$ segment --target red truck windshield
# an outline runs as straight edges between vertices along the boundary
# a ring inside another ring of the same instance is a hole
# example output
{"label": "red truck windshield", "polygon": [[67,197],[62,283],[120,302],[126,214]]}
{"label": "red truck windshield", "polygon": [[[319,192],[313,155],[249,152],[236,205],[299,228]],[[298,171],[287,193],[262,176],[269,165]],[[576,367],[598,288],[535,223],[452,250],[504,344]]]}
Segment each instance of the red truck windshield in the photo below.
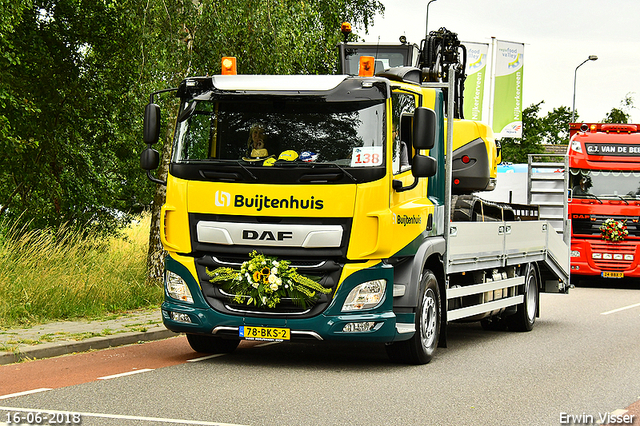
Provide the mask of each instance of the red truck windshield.
{"label": "red truck windshield", "polygon": [[640,199],[640,171],[622,171],[602,170],[570,169],[570,184],[573,198],[593,198],[594,196],[600,199],[612,198],[617,199],[623,198],[628,199]]}

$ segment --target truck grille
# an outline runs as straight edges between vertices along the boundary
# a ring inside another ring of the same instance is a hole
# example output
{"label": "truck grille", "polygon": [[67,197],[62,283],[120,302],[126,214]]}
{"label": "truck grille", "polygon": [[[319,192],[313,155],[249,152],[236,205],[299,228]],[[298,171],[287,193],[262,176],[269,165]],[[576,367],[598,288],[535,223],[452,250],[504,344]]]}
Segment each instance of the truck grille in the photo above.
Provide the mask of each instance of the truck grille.
{"label": "truck grille", "polygon": [[[233,300],[236,295],[227,293],[221,289],[220,285],[210,283],[205,269],[211,270],[220,267],[230,267],[238,270],[244,261],[249,260],[249,256],[243,257],[238,256],[228,257],[206,255],[196,260],[196,267],[202,291],[206,301],[214,309],[227,314],[242,316],[270,316],[280,318],[305,318],[317,315],[326,309],[332,299],[333,292],[328,294],[321,294],[315,305],[304,308],[294,303],[291,299],[283,298],[276,308],[268,308],[238,303]],[[310,276],[321,277],[319,283],[326,288],[336,289],[343,266],[332,260],[315,260],[304,258],[302,259],[286,259],[291,261],[291,266],[296,268],[300,274]]]}
{"label": "truck grille", "polygon": [[626,220],[627,229],[629,233],[629,237],[640,237],[640,225],[638,222],[638,217],[608,216],[600,215],[590,215],[590,218],[582,219],[572,218],[572,231],[574,235],[598,236],[601,234],[600,227],[607,219],[612,218],[618,220]]}
{"label": "truck grille", "polygon": [[[635,255],[635,244],[627,243],[613,243],[595,242],[591,244],[592,253],[605,253],[620,254],[624,256],[626,254],[631,255]],[[629,269],[632,265],[634,261],[632,260],[610,259],[593,259],[594,265],[601,270],[612,271],[623,271]]]}

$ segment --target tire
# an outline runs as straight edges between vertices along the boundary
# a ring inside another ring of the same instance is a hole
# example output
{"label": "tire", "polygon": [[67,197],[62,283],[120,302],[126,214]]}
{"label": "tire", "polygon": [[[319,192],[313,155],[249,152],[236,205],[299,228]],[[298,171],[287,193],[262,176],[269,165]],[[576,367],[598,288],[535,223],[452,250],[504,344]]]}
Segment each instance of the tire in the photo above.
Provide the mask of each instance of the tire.
{"label": "tire", "polygon": [[537,278],[535,269],[531,263],[527,267],[527,271],[525,276],[524,291],[524,302],[518,306],[516,314],[508,318],[509,322],[509,329],[515,331],[527,332],[533,330],[538,309],[539,298]]}
{"label": "tire", "polygon": [[453,208],[451,213],[452,221],[456,222],[460,221],[465,222],[471,221],[473,217],[473,209],[475,200],[473,196],[465,195],[453,195],[452,198],[452,203]]}
{"label": "tire", "polygon": [[239,339],[225,339],[218,337],[203,335],[187,334],[187,339],[192,349],[197,352],[209,354],[230,353],[236,349],[240,341]]}
{"label": "tire", "polygon": [[390,359],[395,362],[418,365],[425,364],[430,362],[438,345],[441,322],[441,304],[438,284],[435,275],[429,270],[424,270],[420,285],[419,299],[415,317],[415,325],[416,331],[413,336],[409,340],[392,343],[386,346],[387,353]]}

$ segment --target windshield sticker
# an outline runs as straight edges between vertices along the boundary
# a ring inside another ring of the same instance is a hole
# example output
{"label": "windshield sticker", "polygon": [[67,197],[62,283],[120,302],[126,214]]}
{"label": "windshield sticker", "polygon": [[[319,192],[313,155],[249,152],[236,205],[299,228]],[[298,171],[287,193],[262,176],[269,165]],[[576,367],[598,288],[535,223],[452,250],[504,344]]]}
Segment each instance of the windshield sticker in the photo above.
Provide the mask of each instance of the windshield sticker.
{"label": "windshield sticker", "polygon": [[382,165],[383,161],[383,151],[381,146],[375,146],[371,147],[358,147],[353,149],[350,167],[367,167],[378,166]]}

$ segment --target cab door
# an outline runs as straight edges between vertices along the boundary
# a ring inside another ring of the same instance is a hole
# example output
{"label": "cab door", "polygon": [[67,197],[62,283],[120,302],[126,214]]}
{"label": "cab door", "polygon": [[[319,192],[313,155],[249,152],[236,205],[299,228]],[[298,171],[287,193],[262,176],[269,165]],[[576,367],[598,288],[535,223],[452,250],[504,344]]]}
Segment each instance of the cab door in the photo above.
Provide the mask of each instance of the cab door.
{"label": "cab door", "polygon": [[[416,107],[421,104],[421,94],[414,92],[407,88],[395,88],[392,93],[391,119],[389,132],[390,136],[391,166],[394,181],[390,193],[390,207],[392,214],[392,222],[395,248],[394,253],[405,252],[409,245],[426,231],[430,231],[433,225],[434,204],[427,198],[427,189],[428,179],[420,178],[418,183],[414,188],[401,191],[393,189],[398,186],[406,187],[412,185],[415,179],[411,171],[411,165],[416,152],[412,144],[413,117]],[[405,253],[409,255],[413,253]]]}

